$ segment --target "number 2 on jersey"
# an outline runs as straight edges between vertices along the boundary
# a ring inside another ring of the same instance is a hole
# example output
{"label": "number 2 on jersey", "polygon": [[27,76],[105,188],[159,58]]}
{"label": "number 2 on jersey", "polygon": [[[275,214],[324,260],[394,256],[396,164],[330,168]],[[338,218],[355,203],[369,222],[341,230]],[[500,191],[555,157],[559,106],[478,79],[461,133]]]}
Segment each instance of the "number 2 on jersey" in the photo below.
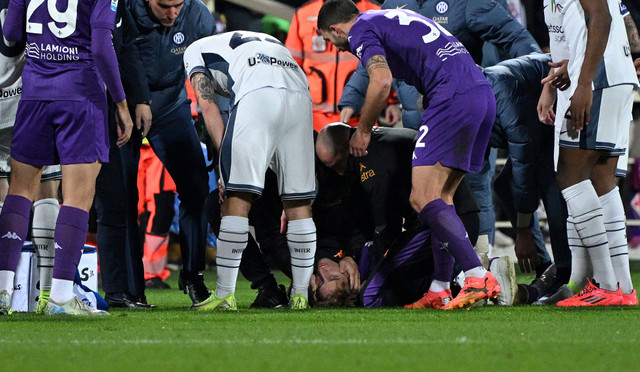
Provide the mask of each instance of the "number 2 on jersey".
{"label": "number 2 on jersey", "polygon": [[428,128],[426,125],[422,125],[419,129],[420,135],[416,143],[415,147],[417,148],[421,147],[425,147],[426,145],[423,141],[424,138],[428,132]]}
{"label": "number 2 on jersey", "polygon": [[[78,0],[69,0],[68,3],[67,9],[63,12],[58,11],[56,7],[56,0],[31,0],[28,5],[26,15],[26,29],[27,33],[38,34],[42,34],[43,30],[42,23],[32,22],[29,21],[31,17],[39,6],[40,7],[46,1],[47,3],[47,9],[51,18],[56,22],[50,22],[47,24],[51,32],[58,38],[65,38],[70,36],[76,30],[77,10]],[[65,23],[66,25],[61,28],[57,27],[56,23]]]}
{"label": "number 2 on jersey", "polygon": [[427,34],[423,35],[422,38],[424,43],[430,43],[436,40],[442,33],[448,36],[452,36],[453,35],[437,23],[430,23],[424,19],[412,14],[412,11],[393,10],[385,12],[385,16],[390,19],[397,17],[400,25],[402,26],[406,26],[413,22],[419,22],[424,24],[432,30]]}

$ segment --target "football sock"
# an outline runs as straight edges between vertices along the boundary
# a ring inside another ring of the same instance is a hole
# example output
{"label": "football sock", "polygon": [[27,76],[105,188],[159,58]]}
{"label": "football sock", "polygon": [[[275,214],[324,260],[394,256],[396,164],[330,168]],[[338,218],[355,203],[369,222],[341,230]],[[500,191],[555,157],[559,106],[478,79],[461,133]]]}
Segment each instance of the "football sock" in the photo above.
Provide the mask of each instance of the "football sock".
{"label": "football sock", "polygon": [[588,253],[592,266],[594,279],[604,290],[617,290],[618,286],[612,266],[601,204],[596,192],[590,180],[586,180],[562,190],[562,194],[566,201],[569,213],[572,217],[577,232],[582,242]]}
{"label": "football sock", "polygon": [[483,267],[469,240],[468,235],[460,219],[457,214],[453,205],[448,205],[441,199],[436,199],[427,204],[419,213],[419,217],[421,222],[429,227],[431,231],[454,258],[465,272],[474,268]]}
{"label": "football sock", "polygon": [[633,286],[630,275],[628,251],[624,208],[619,191],[617,186],[612,190],[599,198],[602,206],[603,214],[609,245],[609,251],[615,276],[617,281],[620,285],[622,292],[626,294],[633,292]]}
{"label": "football sock", "polygon": [[55,253],[54,242],[55,225],[59,210],[59,203],[57,199],[50,198],[36,201],[33,206],[32,240],[36,250],[38,261],[39,279],[41,291],[49,291],[51,288]]}
{"label": "football sock", "polygon": [[7,195],[0,216],[0,290],[6,290],[11,294],[13,291],[14,279],[24,241],[27,235],[31,208],[31,201],[21,196],[13,195]]}
{"label": "football sock", "polygon": [[308,288],[311,276],[313,272],[315,254],[316,250],[316,227],[311,217],[304,219],[289,221],[287,229],[287,242],[290,250],[292,274],[292,285],[291,296],[300,293],[308,298]]}
{"label": "football sock", "polygon": [[235,292],[236,283],[242,254],[248,243],[248,235],[249,227],[248,218],[236,216],[223,216],[220,225],[220,231],[218,237],[216,261],[217,269],[217,284],[215,292],[218,297],[223,297],[231,293]]}
{"label": "football sock", "polygon": [[445,290],[450,289],[450,282],[447,282],[434,279],[431,283],[430,286],[429,290],[435,292],[440,292]]}
{"label": "football sock", "polygon": [[578,293],[587,284],[587,277],[591,275],[591,269],[590,260],[586,248],[584,247],[573,223],[573,219],[570,214],[567,219],[567,232],[568,242],[571,252],[571,270],[569,280],[567,285],[574,293]]}
{"label": "football sock", "polygon": [[465,277],[472,277],[481,278],[485,276],[487,272],[487,271],[482,265],[465,271]]}
{"label": "football sock", "polygon": [[[432,248],[434,263],[434,270],[433,279],[430,289],[438,292],[444,289],[435,290],[434,285],[435,282],[442,283],[446,283],[446,289],[449,288],[450,281],[453,275],[454,259],[447,249],[444,247],[434,234],[431,234],[432,244]],[[444,287],[444,284],[437,284],[437,288]]]}
{"label": "football sock", "polygon": [[73,282],[79,261],[82,255],[88,229],[88,222],[89,216],[88,212],[78,208],[67,206],[62,206],[59,211],[55,229],[54,238],[55,254],[52,285],[50,298],[57,303],[64,303],[73,297]]}

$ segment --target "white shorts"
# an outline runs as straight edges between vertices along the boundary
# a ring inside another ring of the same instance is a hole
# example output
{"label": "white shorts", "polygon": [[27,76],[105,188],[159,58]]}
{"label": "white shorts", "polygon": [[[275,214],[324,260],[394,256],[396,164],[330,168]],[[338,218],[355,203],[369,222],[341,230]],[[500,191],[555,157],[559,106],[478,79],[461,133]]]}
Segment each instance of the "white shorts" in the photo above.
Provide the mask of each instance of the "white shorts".
{"label": "white shorts", "polygon": [[231,111],[220,152],[220,163],[221,177],[227,191],[248,192],[261,195],[264,185],[265,173],[269,167],[277,174],[280,197],[284,200],[311,199],[315,197],[315,176],[312,116],[312,103],[308,95],[283,89],[263,88],[246,94]]}
{"label": "white shorts", "polygon": [[629,128],[632,117],[633,96],[634,92],[632,85],[619,85],[594,91],[589,124],[581,131],[573,130],[570,119],[565,117],[569,108],[570,101],[558,99],[556,115],[556,124],[560,121],[559,147],[578,148],[588,150],[601,150],[607,152],[612,156],[620,156],[626,153],[629,141]]}

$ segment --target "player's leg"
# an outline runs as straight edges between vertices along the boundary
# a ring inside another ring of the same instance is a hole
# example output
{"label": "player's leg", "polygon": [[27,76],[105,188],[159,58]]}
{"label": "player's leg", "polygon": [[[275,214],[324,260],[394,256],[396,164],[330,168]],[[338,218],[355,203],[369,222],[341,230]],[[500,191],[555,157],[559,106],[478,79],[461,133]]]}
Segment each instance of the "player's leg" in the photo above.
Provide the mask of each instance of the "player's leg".
{"label": "player's leg", "polygon": [[271,165],[278,178],[278,186],[285,213],[288,219],[287,238],[291,259],[292,281],[291,297],[289,304],[291,308],[299,310],[308,308],[308,287],[313,270],[316,247],[316,227],[311,215],[311,203],[315,196],[314,146],[313,139],[311,102],[306,95],[300,93],[274,90],[279,95],[283,104],[281,114],[281,129],[279,139]]}
{"label": "player's leg", "polygon": [[58,191],[61,175],[59,166],[45,167],[40,185],[40,188],[33,206],[32,239],[37,253],[39,276],[39,283],[40,293],[36,310],[37,313],[44,313],[44,311],[50,295],[55,254],[55,249],[54,238],[55,226],[59,211]]}
{"label": "player's leg", "polygon": [[32,205],[32,201],[36,194],[42,168],[19,162],[13,158],[12,163],[12,180],[0,214],[0,314],[6,314],[11,312],[11,296],[13,292],[15,274],[18,264],[22,247],[28,232],[30,214]]}

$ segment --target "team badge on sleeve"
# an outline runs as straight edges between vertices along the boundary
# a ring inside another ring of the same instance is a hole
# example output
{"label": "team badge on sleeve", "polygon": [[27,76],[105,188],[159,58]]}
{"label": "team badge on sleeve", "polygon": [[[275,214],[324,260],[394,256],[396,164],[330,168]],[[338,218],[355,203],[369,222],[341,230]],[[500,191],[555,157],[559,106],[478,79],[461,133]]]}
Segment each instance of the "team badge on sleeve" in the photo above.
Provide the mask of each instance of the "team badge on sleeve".
{"label": "team badge on sleeve", "polygon": [[621,1],[619,2],[620,14],[624,16],[628,14],[629,12],[625,4]]}
{"label": "team badge on sleeve", "polygon": [[449,5],[448,4],[446,1],[441,1],[436,4],[435,9],[438,14],[443,14],[447,12],[448,10]]}
{"label": "team badge on sleeve", "polygon": [[118,0],[111,0],[111,10],[115,12],[116,11],[117,11]]}

